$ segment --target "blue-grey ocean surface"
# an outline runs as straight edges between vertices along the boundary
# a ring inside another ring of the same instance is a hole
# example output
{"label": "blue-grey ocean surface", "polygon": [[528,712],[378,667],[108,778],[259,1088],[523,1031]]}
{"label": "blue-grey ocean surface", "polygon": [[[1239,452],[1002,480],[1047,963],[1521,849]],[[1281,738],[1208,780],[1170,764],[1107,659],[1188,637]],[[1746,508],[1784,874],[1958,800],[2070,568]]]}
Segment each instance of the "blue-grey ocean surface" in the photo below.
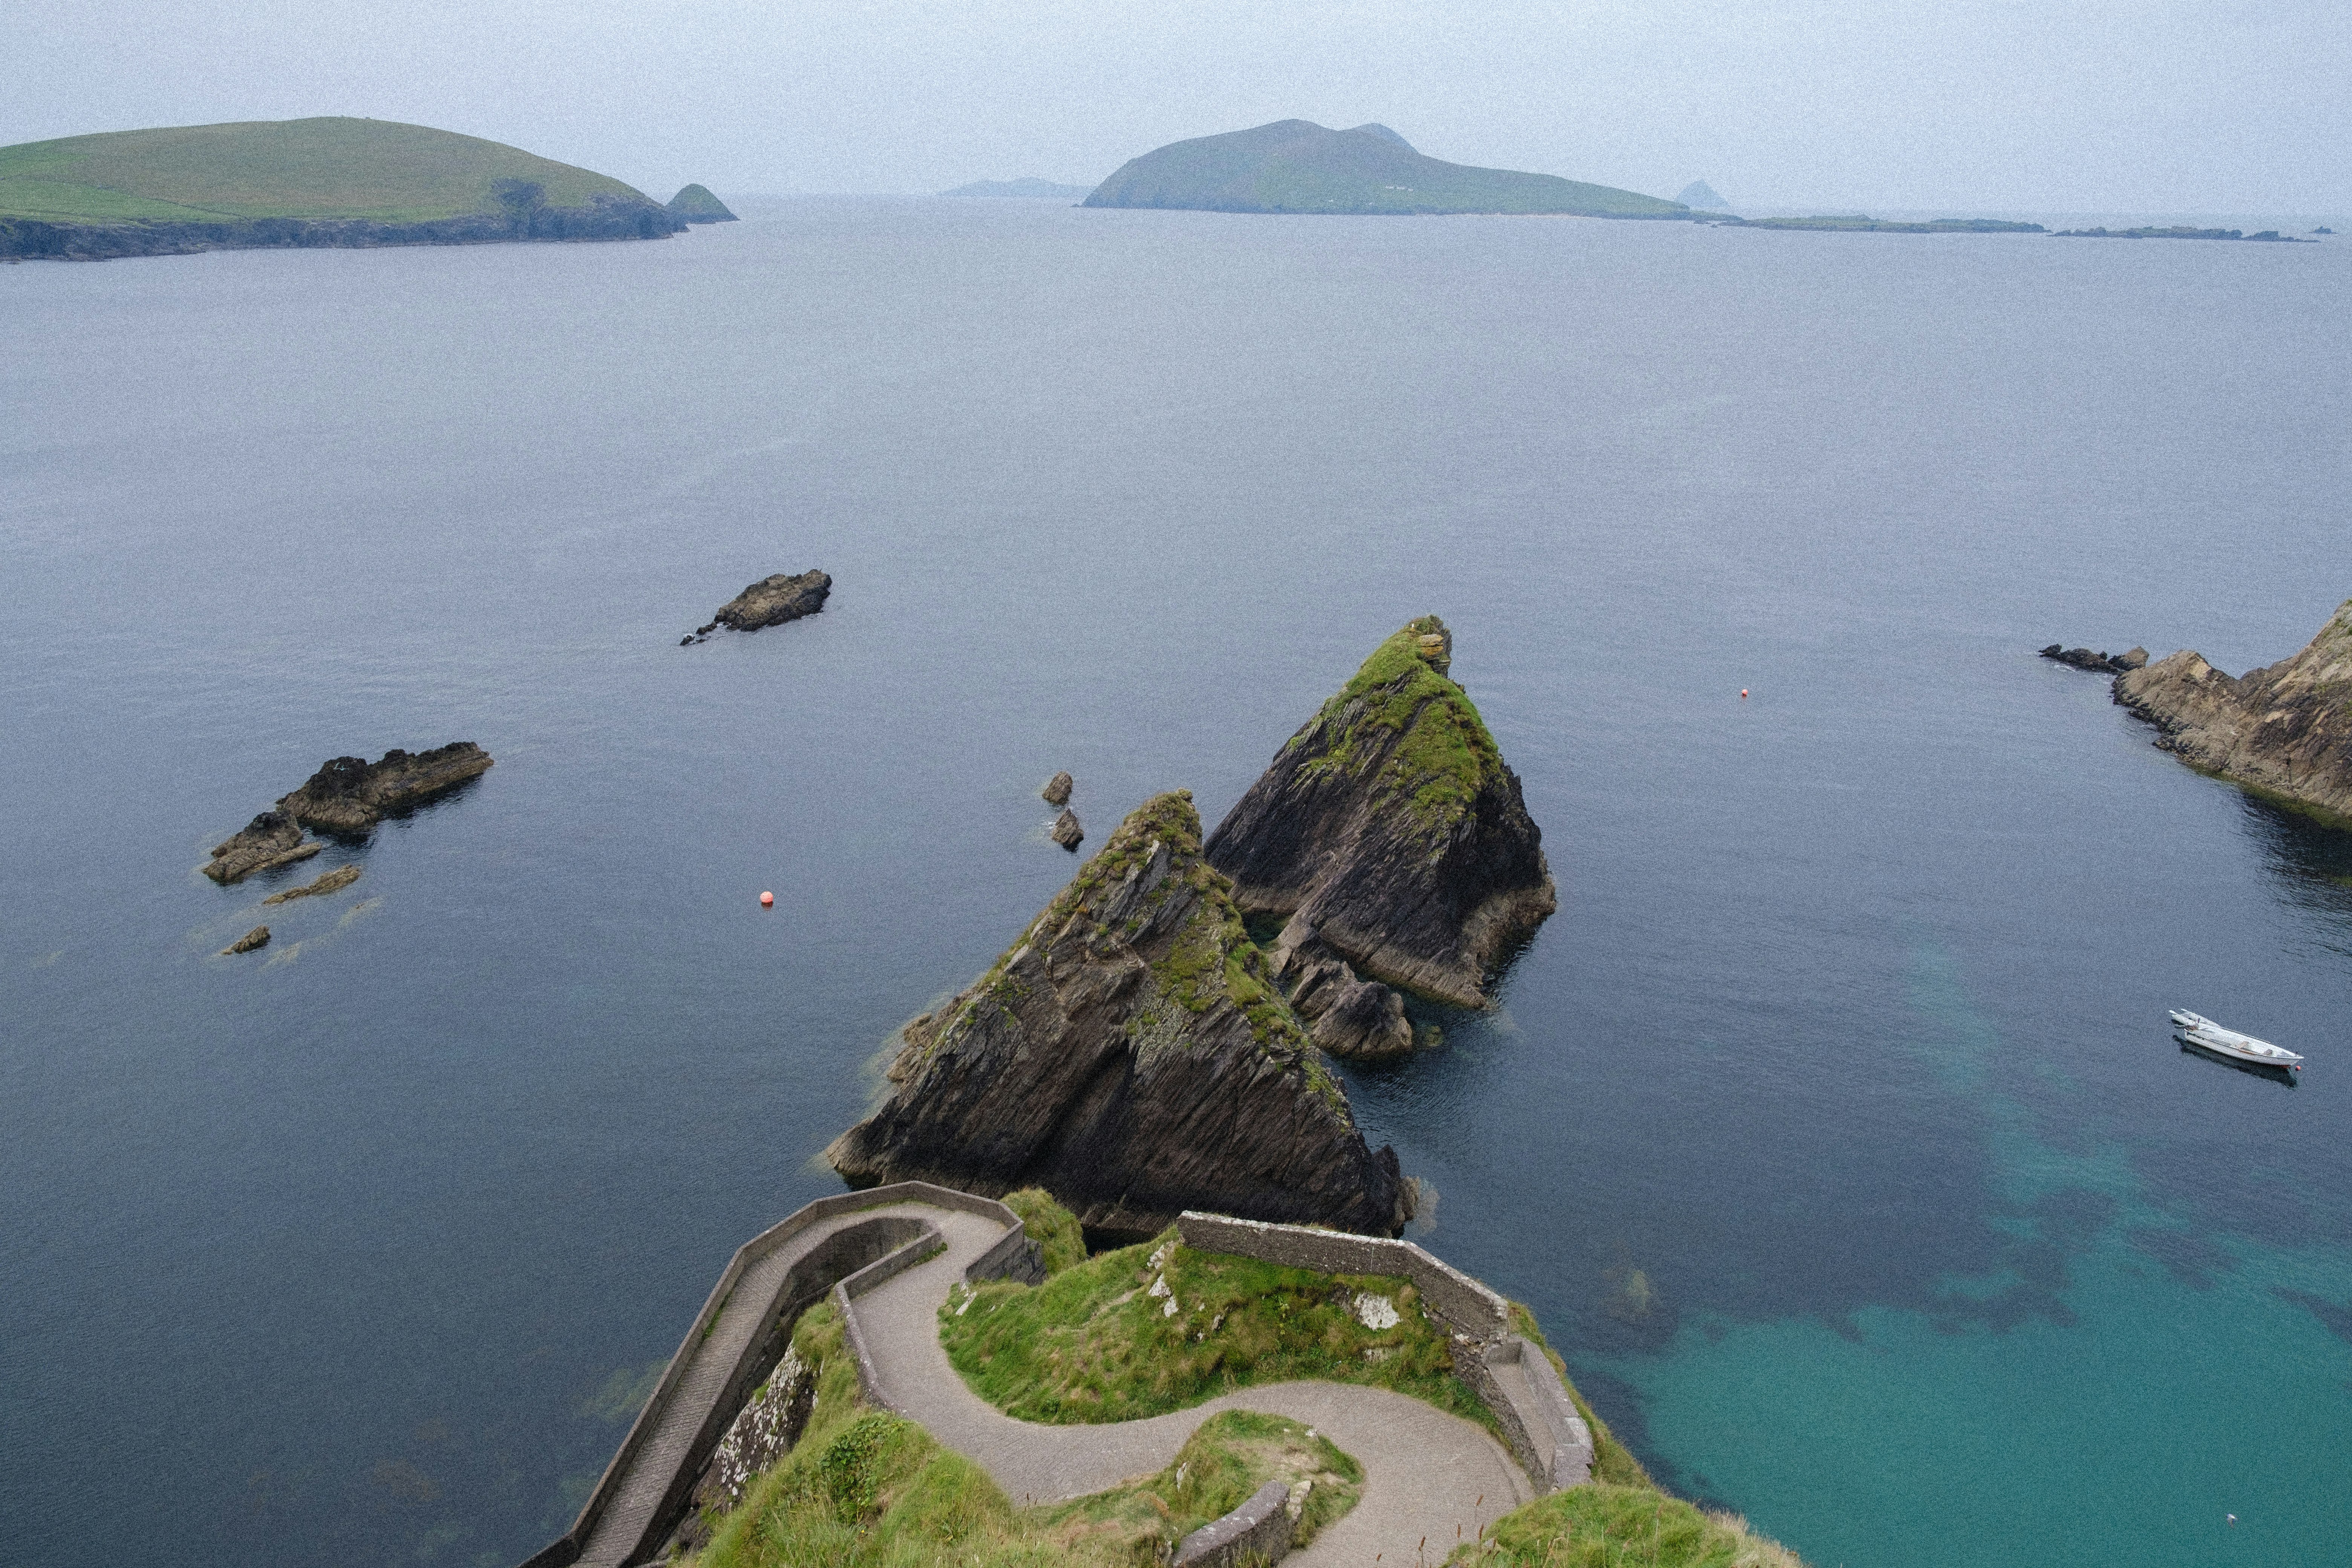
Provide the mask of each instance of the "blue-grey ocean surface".
{"label": "blue-grey ocean surface", "polygon": [[[1347,1081],[1361,1123],[1440,1194],[1424,1244],[1535,1306],[1584,1388],[1664,1482],[1748,1517],[1824,1568],[2340,1562],[2352,1478],[2352,843],[2161,754],[2095,679],[2032,658],[2046,641],[2197,649],[2231,671],[2294,652],[2352,589],[2352,248],[1790,233],[1545,219],[1354,220],[1078,210],[1046,204],[810,200],[665,243],[257,254],[0,268],[0,1507],[10,1557],[52,1564],[505,1564],[563,1526],[734,1246],[836,1182],[814,1157],[866,1105],[888,1032],[985,966],[1071,872],[1035,790],[1067,767],[1094,843],[1150,792],[1189,785],[1213,822],[1384,633],[1435,611],[1544,830],[1562,901],[1481,1016],[1441,1016],[1442,1049]],[[287,873],[222,889],[197,874],[208,847],[334,754],[477,740],[498,766],[455,796]],[[676,646],[750,579],[819,565],[837,588],[813,621]],[[2164,1022],[2185,1005],[2308,1054],[2297,1088],[2181,1054]],[[264,894],[348,860],[366,868],[346,893],[263,910]],[[214,955],[265,919],[267,950]]]}

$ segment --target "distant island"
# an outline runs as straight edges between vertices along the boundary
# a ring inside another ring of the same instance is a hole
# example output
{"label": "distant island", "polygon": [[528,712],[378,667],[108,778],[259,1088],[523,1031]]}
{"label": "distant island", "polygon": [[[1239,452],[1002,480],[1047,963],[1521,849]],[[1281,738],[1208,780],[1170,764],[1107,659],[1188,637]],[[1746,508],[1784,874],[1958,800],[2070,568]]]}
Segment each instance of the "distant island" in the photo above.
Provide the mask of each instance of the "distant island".
{"label": "distant island", "polygon": [[1162,208],[1231,212],[1349,215],[1537,214],[1612,217],[1685,219],[1693,216],[1687,205],[1622,190],[1543,174],[1454,164],[1423,156],[1394,131],[1374,123],[1339,132],[1300,120],[1286,120],[1248,130],[1171,143],[1130,161],[1105,180],[1083,203],[1088,207]]}
{"label": "distant island", "polygon": [[1676,197],[1676,201],[1696,210],[1712,211],[1728,211],[1730,204],[1723,198],[1703,179],[1688,184]]}
{"label": "distant island", "polygon": [[690,225],[738,221],[738,217],[707,187],[698,184],[690,184],[673,195],[666,209],[673,216]]}
{"label": "distant island", "polygon": [[982,180],[940,193],[942,196],[966,198],[1055,198],[1072,200],[1086,197],[1089,193],[1089,187],[1059,184],[1034,177],[1024,177],[1007,181]]}
{"label": "distant island", "polygon": [[658,238],[684,230],[688,220],[619,180],[491,142],[422,126],[356,118],[326,117],[99,133],[0,148],[0,256],[89,259],[234,248]]}
{"label": "distant island", "polygon": [[[2246,234],[2237,229],[2202,228],[2187,226],[2145,226],[2114,231],[2104,227],[2058,231],[2058,237],[2104,237],[2131,239],[2153,238],[2294,243],[2317,243],[2310,239],[2284,235],[2275,229]],[[2323,234],[2330,231],[2320,229],[2314,232]]]}
{"label": "distant island", "polygon": [[2005,220],[1945,218],[1922,221],[1880,220],[1863,215],[1792,217],[1743,218],[1727,217],[1717,221],[1731,226],[1769,229],[1843,232],[1873,232],[1915,234],[1948,234],[2047,233],[2042,225]]}

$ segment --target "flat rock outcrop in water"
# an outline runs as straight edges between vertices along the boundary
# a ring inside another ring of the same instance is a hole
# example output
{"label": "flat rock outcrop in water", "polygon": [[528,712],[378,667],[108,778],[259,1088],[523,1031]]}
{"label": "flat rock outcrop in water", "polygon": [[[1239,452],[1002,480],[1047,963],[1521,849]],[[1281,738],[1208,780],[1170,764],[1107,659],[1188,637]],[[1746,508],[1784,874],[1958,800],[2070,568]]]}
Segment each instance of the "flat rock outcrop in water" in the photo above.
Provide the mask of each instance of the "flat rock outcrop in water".
{"label": "flat rock outcrop in water", "polygon": [[2149,660],[2146,648],[2136,647],[2121,655],[2110,655],[2104,651],[2095,652],[2086,647],[2065,648],[2060,644],[2054,643],[2039,649],[2039,657],[2087,671],[2105,673],[2120,673],[2144,667]]}
{"label": "flat rock outcrop in water", "polygon": [[1249,942],[1225,879],[1200,857],[1200,822],[1187,792],[1158,795],[1133,813],[1005,955],[951,1003],[907,1025],[884,1103],[830,1146],[826,1157],[856,1186],[920,1177],[992,1195],[1030,1184],[1044,1185],[1090,1226],[1127,1233],[1156,1232],[1186,1207],[1393,1236],[1409,1215],[1393,1151],[1368,1148],[1343,1094],[1276,988],[1264,954]]}
{"label": "flat rock outcrop in water", "polygon": [[2352,826],[2352,601],[2346,602],[2301,652],[2277,664],[2232,679],[2189,649],[2116,678],[2114,700],[2160,730],[2157,744],[2202,770],[2315,812],[2340,826]]}
{"label": "flat rock outcrop in water", "polygon": [[367,834],[382,817],[478,776],[493,765],[493,759],[474,742],[457,742],[431,751],[413,754],[394,748],[373,764],[353,755],[330,759],[308,782],[278,802],[280,810],[300,825],[320,831],[350,835]]}
{"label": "flat rock outcrop in water", "polygon": [[1519,785],[1463,689],[1450,679],[1451,636],[1438,617],[1424,616],[1385,640],[1345,687],[1293,736],[1207,841],[1205,857],[1234,882],[1236,900],[1245,911],[1306,921],[1319,942],[1363,974],[1462,1006],[1484,1006],[1486,972],[1507,945],[1557,909],[1556,889]]}
{"label": "flat rock outcrop in water", "polygon": [[797,619],[821,611],[829,595],[832,580],[824,572],[814,570],[798,574],[775,574],[751,585],[714,614],[712,624],[740,631],[751,631]]}
{"label": "flat rock outcrop in water", "polygon": [[320,852],[323,846],[315,840],[305,841],[301,826],[284,811],[276,809],[258,814],[247,826],[213,848],[205,874],[224,887],[239,881],[258,871],[306,858]]}

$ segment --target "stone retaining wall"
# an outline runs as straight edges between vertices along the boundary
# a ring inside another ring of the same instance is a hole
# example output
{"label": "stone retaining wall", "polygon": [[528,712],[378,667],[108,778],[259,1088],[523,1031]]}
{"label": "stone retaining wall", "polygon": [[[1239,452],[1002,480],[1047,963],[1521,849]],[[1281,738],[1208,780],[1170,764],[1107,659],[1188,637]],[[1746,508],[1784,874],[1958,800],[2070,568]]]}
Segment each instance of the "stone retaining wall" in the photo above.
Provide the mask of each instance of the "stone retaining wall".
{"label": "stone retaining wall", "polygon": [[1171,1568],[1245,1568],[1277,1563],[1289,1552],[1295,1523],[1288,1508],[1289,1489],[1281,1481],[1269,1481],[1233,1511],[1185,1536],[1171,1559]]}

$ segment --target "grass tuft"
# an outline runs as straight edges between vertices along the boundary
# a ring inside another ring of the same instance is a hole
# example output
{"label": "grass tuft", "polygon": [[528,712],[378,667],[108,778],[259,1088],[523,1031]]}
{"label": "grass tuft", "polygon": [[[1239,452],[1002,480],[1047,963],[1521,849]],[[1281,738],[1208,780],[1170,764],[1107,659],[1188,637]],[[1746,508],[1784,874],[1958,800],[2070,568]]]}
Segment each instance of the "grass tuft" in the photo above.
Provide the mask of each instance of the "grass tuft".
{"label": "grass tuft", "polygon": [[1087,1255],[1081,1228],[1075,1215],[1043,1189],[1033,1187],[1009,1193],[1002,1200],[1024,1222],[1026,1235],[1039,1245],[1043,1264],[1049,1277],[1085,1261]]}
{"label": "grass tuft", "polygon": [[1800,1560],[1784,1547],[1749,1532],[1738,1516],[1707,1512],[1649,1488],[1598,1483],[1550,1494],[1502,1517],[1478,1541],[1459,1545],[1445,1561],[1457,1568],[1803,1568]]}

